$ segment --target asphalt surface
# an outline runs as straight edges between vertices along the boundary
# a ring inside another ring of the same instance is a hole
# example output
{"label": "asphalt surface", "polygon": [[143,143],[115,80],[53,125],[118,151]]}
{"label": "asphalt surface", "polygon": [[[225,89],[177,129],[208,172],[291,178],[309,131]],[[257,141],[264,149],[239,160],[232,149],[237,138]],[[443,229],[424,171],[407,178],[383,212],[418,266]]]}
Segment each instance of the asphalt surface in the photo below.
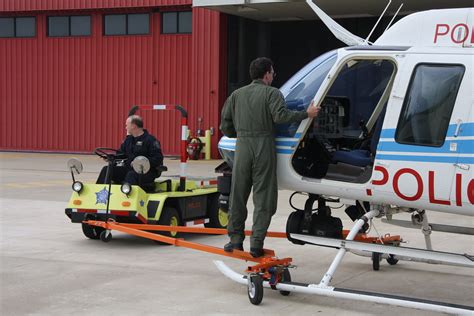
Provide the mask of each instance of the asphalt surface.
{"label": "asphalt surface", "polygon": [[[316,315],[397,315],[401,314],[432,315],[432,312],[297,293],[284,298],[276,291],[266,290],[262,304],[256,307],[248,302],[246,286],[235,283],[221,274],[212,262],[217,256],[183,248],[157,245],[152,241],[116,232],[110,243],[86,239],[82,234],[80,225],[71,223],[64,213],[71,191],[71,179],[65,163],[72,155],[82,160],[85,170],[79,177],[82,182],[94,182],[104,162],[92,155],[43,154],[0,152],[0,315],[165,315],[223,315]],[[373,271],[370,259],[347,253],[332,282],[332,286],[420,298],[474,306],[474,273],[473,269],[409,262],[400,262],[392,267],[383,260],[379,271]],[[276,250],[278,257],[292,257],[297,268],[291,271],[293,281],[318,284],[337,252],[333,249],[306,245],[302,246],[293,245],[285,239],[267,239],[264,247]],[[439,233],[432,233],[432,239],[435,250],[474,254],[474,237]],[[424,239],[420,231],[392,226],[376,221],[372,234],[399,234],[407,243],[403,246],[424,247]],[[291,211],[288,201],[291,191],[279,191],[279,212],[274,216],[270,229],[274,231],[284,231],[287,217]],[[474,227],[474,218],[429,212],[431,222]],[[221,161],[193,161],[188,164],[188,173],[193,176],[215,176],[214,169]],[[204,236],[186,236],[189,240],[221,247],[228,241],[226,236]],[[223,258],[222,260],[236,271],[243,272],[247,266],[246,262]],[[165,159],[169,170],[165,175],[177,175],[179,171],[179,160]],[[340,216],[346,228],[350,228],[351,222],[340,208],[333,215]],[[247,229],[251,223],[253,206],[250,198]],[[295,203],[303,208],[304,198],[295,198]],[[401,214],[398,219],[409,219],[409,214]],[[249,248],[247,239],[243,247]]]}

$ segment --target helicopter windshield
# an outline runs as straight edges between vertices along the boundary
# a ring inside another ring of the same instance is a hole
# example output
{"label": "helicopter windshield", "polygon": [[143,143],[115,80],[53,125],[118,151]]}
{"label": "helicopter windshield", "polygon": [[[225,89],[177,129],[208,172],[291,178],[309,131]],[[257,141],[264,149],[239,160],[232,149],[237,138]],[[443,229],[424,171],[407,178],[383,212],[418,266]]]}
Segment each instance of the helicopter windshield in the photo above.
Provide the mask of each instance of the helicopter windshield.
{"label": "helicopter windshield", "polygon": [[[316,94],[323,81],[336,61],[337,51],[334,50],[320,56],[308,64],[287,81],[280,89],[284,95],[287,106],[289,110],[305,111]],[[277,125],[277,136],[282,137],[293,137],[298,127],[299,123],[295,123],[291,124],[281,124]]]}

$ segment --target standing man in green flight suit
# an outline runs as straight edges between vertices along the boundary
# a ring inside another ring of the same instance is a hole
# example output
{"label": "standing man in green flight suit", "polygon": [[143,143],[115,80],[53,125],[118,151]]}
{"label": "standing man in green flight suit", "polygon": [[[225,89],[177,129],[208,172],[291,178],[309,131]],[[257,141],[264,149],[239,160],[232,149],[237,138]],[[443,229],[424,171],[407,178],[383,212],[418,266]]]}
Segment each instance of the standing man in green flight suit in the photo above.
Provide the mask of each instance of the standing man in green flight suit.
{"label": "standing man in green flight suit", "polygon": [[231,241],[224,246],[225,252],[231,252],[235,249],[243,250],[245,222],[248,214],[246,205],[252,188],[254,207],[252,234],[250,240],[250,252],[253,257],[263,257],[263,244],[272,217],[276,211],[277,201],[276,155],[274,138],[275,134],[275,124],[298,122],[308,117],[312,118],[318,115],[319,108],[310,104],[306,112],[292,111],[287,109],[282,93],[276,88],[270,86],[275,76],[272,60],[261,56],[250,63],[250,71],[251,83],[233,92],[225,102],[222,112],[221,131],[228,137],[237,137],[231,189],[228,234]]}

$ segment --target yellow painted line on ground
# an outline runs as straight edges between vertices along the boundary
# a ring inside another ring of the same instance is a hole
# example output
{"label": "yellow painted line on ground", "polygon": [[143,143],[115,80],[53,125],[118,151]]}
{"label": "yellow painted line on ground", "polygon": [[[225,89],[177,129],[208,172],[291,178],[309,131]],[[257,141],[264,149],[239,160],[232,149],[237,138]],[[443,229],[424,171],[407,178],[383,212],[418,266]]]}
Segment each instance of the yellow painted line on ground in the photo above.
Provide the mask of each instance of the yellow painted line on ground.
{"label": "yellow painted line on ground", "polygon": [[31,187],[25,184],[13,183],[8,183],[10,184],[6,184],[2,185],[5,186],[15,188],[29,188]]}
{"label": "yellow painted line on ground", "polygon": [[50,181],[35,181],[33,182],[27,182],[26,184],[33,186],[48,186],[56,184]]}
{"label": "yellow painted line on ground", "polygon": [[46,187],[55,186],[58,184],[56,183],[52,183],[48,181],[49,182],[31,182],[25,183],[28,185],[32,187]]}
{"label": "yellow painted line on ground", "polygon": [[[45,187],[64,186],[68,186],[72,185],[72,180],[52,180],[50,181],[39,182],[37,181],[33,182],[19,183],[12,183],[0,184],[0,186],[8,187],[13,188],[28,189],[40,187]],[[89,181],[85,181],[82,183],[95,183],[95,180],[87,180]]]}
{"label": "yellow painted line on ground", "polygon": [[47,180],[49,181],[44,181],[40,182],[36,181],[34,182],[28,182],[28,184],[35,185],[40,184],[38,185],[50,184],[48,185],[64,184],[64,185],[68,184],[72,184],[72,180]]}
{"label": "yellow painted line on ground", "polygon": [[24,158],[25,156],[24,154],[10,153],[0,153],[0,158],[4,159],[8,158],[12,159],[17,158]]}

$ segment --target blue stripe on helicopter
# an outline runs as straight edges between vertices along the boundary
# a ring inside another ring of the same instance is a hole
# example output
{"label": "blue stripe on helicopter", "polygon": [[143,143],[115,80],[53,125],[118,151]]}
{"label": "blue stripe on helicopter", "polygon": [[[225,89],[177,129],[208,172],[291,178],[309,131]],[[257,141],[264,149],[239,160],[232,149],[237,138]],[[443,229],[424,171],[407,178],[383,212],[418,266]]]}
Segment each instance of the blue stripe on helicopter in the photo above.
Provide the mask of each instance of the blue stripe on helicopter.
{"label": "blue stripe on helicopter", "polygon": [[[281,149],[277,148],[276,151],[277,154],[292,154],[294,151],[294,149]],[[225,145],[219,144],[218,148],[228,150],[235,151],[235,145]]]}
{"label": "blue stripe on helicopter", "polygon": [[302,133],[295,133],[294,136],[282,136],[278,134],[274,137],[277,139],[282,138],[293,138],[297,140],[302,136]]}
{"label": "blue stripe on helicopter", "polygon": [[[276,146],[280,146],[291,147],[295,146],[298,144],[298,140],[296,138],[293,142],[293,140],[281,140],[275,139],[275,142]],[[230,139],[226,139],[219,142],[219,146],[223,145],[224,146],[234,146],[235,148],[236,141],[235,139],[229,140]]]}
{"label": "blue stripe on helicopter", "polygon": [[[394,141],[380,141],[377,150],[384,151],[397,152],[424,153],[459,154],[459,153],[466,154],[474,154],[474,140],[464,140],[461,139],[457,140],[451,140],[445,141],[444,145],[440,147],[436,147],[422,146],[399,144]],[[457,144],[457,150],[453,151],[450,150],[452,142]]]}
{"label": "blue stripe on helicopter", "polygon": [[278,155],[279,154],[291,154],[295,151],[292,149],[278,149],[278,147],[276,151]]}
{"label": "blue stripe on helicopter", "polygon": [[[474,154],[474,140],[457,140],[455,141],[446,141],[444,145],[441,147],[417,146],[400,144],[393,141],[382,141],[379,143],[378,150],[381,151],[387,151],[405,153],[403,152],[418,153],[423,153],[460,154]],[[298,141],[276,141],[276,146],[292,147],[297,145]],[[221,142],[218,147],[227,147],[224,149],[230,149],[235,150],[235,141],[231,142]],[[457,151],[451,151],[451,143],[457,143]]]}
{"label": "blue stripe on helicopter", "polygon": [[[459,136],[461,137],[474,136],[474,123],[470,122],[468,123],[463,123],[460,127],[460,131]],[[381,138],[394,138],[396,129],[383,129],[381,132]],[[453,137],[456,130],[457,126],[456,124],[452,124],[450,125],[449,125],[446,137]]]}
{"label": "blue stripe on helicopter", "polygon": [[430,156],[410,156],[398,155],[376,154],[376,160],[384,160],[407,161],[423,162],[446,163],[453,163],[470,164],[474,164],[474,157],[460,157],[454,156],[450,157]]}
{"label": "blue stripe on helicopter", "polygon": [[[376,157],[377,160],[385,160],[406,161],[423,162],[446,163],[474,164],[474,157],[460,157],[454,156],[448,157],[444,156],[415,156],[397,155],[381,154],[377,154]],[[277,149],[277,154],[291,154],[295,151],[292,149]],[[235,150],[235,146],[219,146],[219,148],[224,149],[231,150]]]}
{"label": "blue stripe on helicopter", "polygon": [[[395,155],[381,154],[377,154],[376,160],[390,160],[399,161],[422,162],[447,163],[474,164],[474,157],[460,157],[454,156],[450,157],[436,156],[415,156]],[[277,149],[277,154],[292,154],[294,150],[290,149]],[[221,149],[235,150],[235,147],[226,147],[220,146]]]}
{"label": "blue stripe on helicopter", "polygon": [[[449,145],[446,145],[441,148],[434,147],[418,146],[401,145],[396,143],[383,143],[383,145],[378,147],[378,151],[386,151],[397,152],[399,155],[405,153],[424,153],[428,154],[432,153],[447,154],[474,154],[474,141],[465,141],[456,153],[449,150]],[[229,150],[235,150],[235,144],[219,144],[218,148]],[[277,153],[284,153],[286,154],[291,153],[296,149],[285,149],[277,148]]]}
{"label": "blue stripe on helicopter", "polygon": [[276,146],[285,146],[289,147],[296,146],[298,144],[298,140],[292,141],[279,141],[277,138],[276,140]]}

